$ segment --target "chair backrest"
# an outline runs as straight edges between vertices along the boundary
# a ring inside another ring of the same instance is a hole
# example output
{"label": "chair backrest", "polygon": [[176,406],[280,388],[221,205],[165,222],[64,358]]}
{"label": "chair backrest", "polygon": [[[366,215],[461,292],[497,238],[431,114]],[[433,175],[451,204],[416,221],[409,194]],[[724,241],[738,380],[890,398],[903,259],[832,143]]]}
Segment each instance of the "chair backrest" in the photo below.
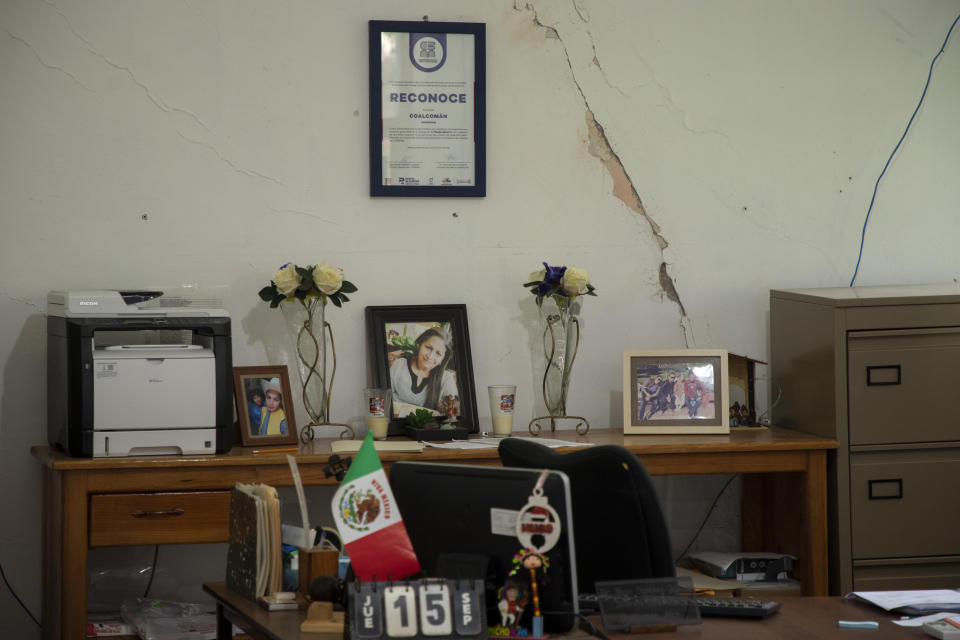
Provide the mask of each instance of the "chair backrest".
{"label": "chair backrest", "polygon": [[651,478],[638,458],[623,447],[611,445],[596,446],[563,454],[533,441],[516,438],[506,438],[499,444],[499,455],[503,466],[530,468],[548,468],[565,472],[570,477],[574,528],[574,538],[579,590],[583,593],[596,593],[595,581],[603,581],[675,576],[669,533]]}

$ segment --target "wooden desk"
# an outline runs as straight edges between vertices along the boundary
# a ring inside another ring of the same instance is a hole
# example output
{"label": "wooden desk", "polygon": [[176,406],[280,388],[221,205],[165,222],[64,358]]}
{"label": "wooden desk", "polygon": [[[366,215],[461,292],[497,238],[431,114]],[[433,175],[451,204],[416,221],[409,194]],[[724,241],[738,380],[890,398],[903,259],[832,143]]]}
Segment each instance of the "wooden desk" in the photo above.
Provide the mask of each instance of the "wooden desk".
{"label": "wooden desk", "polygon": [[[878,609],[849,602],[839,597],[794,597],[775,598],[781,605],[780,611],[765,619],[703,618],[701,625],[680,626],[675,633],[639,636],[672,639],[677,636],[685,639],[706,638],[713,640],[771,639],[794,640],[822,640],[826,638],[842,638],[849,640],[863,636],[873,640],[916,638],[928,638],[920,628],[901,627],[889,621],[899,617]],[[218,619],[218,640],[227,640],[232,637],[232,623],[237,625],[257,640],[306,640],[323,639],[324,635],[299,632],[299,624],[307,615],[300,611],[285,611],[269,612],[226,588],[224,583],[205,583],[202,588],[216,600]],[[838,620],[875,621],[880,625],[877,631],[865,631],[837,628]],[[557,640],[594,640],[586,632],[579,630],[557,636]],[[609,634],[612,640],[637,638],[637,635]],[[590,618],[599,627],[599,616]]]}
{"label": "wooden desk", "polygon": [[[31,453],[44,465],[43,590],[43,638],[84,639],[87,607],[87,549],[104,546],[224,542],[228,539],[229,488],[236,482],[263,482],[277,487],[293,484],[284,454],[255,454],[239,446],[224,455],[102,459],[70,458],[45,446],[35,446]],[[827,590],[826,456],[838,444],[834,441],[782,428],[734,430],[729,436],[624,436],[619,430],[594,430],[584,437],[568,431],[558,432],[555,437],[585,444],[618,444],[636,453],[653,475],[745,473],[745,477],[742,519],[744,549],[790,553],[798,557],[797,569],[805,594],[824,595]],[[427,448],[423,453],[382,453],[383,465],[402,459],[489,465],[499,465],[497,450],[452,451]],[[322,472],[330,454],[330,440],[317,440],[301,447],[296,457],[305,485],[336,484]]]}

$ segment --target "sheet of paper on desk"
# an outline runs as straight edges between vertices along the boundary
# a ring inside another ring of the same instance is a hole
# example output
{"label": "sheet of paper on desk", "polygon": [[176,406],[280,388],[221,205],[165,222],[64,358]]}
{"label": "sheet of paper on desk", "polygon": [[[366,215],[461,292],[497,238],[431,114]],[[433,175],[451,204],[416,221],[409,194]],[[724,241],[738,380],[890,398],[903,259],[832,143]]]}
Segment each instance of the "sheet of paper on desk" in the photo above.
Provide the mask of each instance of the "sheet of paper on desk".
{"label": "sheet of paper on desk", "polygon": [[935,611],[937,605],[949,608],[960,606],[960,591],[947,589],[932,589],[930,590],[886,591],[866,591],[852,592],[847,598],[853,597],[880,607],[888,611],[907,606]]}
{"label": "sheet of paper on desk", "polygon": [[948,618],[956,622],[960,623],[960,615],[955,613],[939,612],[933,614],[917,617],[900,620],[892,620],[893,623],[901,626],[910,627],[919,627],[927,622],[931,622],[942,619]]}
{"label": "sheet of paper on desk", "polygon": [[[375,451],[422,452],[424,443],[411,440],[386,440],[384,441],[374,441]],[[334,453],[357,453],[363,443],[363,440],[335,440],[331,442],[331,451]]]}
{"label": "sheet of paper on desk", "polygon": [[[459,450],[470,449],[496,449],[503,438],[481,438],[479,439],[446,441],[440,442],[424,441],[427,446],[445,449],[455,449]],[[520,439],[533,441],[545,446],[552,448],[575,446],[590,446],[594,443],[569,441],[536,437],[528,438],[524,437]]]}

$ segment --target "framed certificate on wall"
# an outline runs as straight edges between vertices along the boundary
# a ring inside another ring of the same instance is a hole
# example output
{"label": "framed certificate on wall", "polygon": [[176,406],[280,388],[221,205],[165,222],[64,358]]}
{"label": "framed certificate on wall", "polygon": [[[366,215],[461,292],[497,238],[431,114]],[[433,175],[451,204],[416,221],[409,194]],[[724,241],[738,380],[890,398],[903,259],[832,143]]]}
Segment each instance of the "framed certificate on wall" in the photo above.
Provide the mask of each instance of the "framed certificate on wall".
{"label": "framed certificate on wall", "polygon": [[478,23],[388,21],[371,20],[369,24],[370,92],[370,196],[485,197],[485,24]]}

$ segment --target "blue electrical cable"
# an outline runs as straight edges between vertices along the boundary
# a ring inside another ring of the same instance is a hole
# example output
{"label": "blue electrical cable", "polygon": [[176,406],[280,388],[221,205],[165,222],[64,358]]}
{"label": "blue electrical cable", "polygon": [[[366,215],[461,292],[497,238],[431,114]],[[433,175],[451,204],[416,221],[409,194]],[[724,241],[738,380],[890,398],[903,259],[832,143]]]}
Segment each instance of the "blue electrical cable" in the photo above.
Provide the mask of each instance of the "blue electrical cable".
{"label": "blue electrical cable", "polygon": [[942,45],[930,64],[928,76],[919,101],[905,129],[877,179],[873,192],[861,233],[861,240],[857,263],[849,287],[854,286],[861,260],[865,241],[865,233],[880,182],[894,156],[901,145],[907,134],[918,111],[922,104],[931,80],[933,68],[936,61],[943,52],[955,26],[960,19],[960,15],[958,15],[951,25]]}
{"label": "blue electrical cable", "polygon": [[0,576],[10,592],[23,609],[29,616],[37,626],[42,628],[42,625],[27,607],[20,598],[9,583],[1,564],[0,566]]}

